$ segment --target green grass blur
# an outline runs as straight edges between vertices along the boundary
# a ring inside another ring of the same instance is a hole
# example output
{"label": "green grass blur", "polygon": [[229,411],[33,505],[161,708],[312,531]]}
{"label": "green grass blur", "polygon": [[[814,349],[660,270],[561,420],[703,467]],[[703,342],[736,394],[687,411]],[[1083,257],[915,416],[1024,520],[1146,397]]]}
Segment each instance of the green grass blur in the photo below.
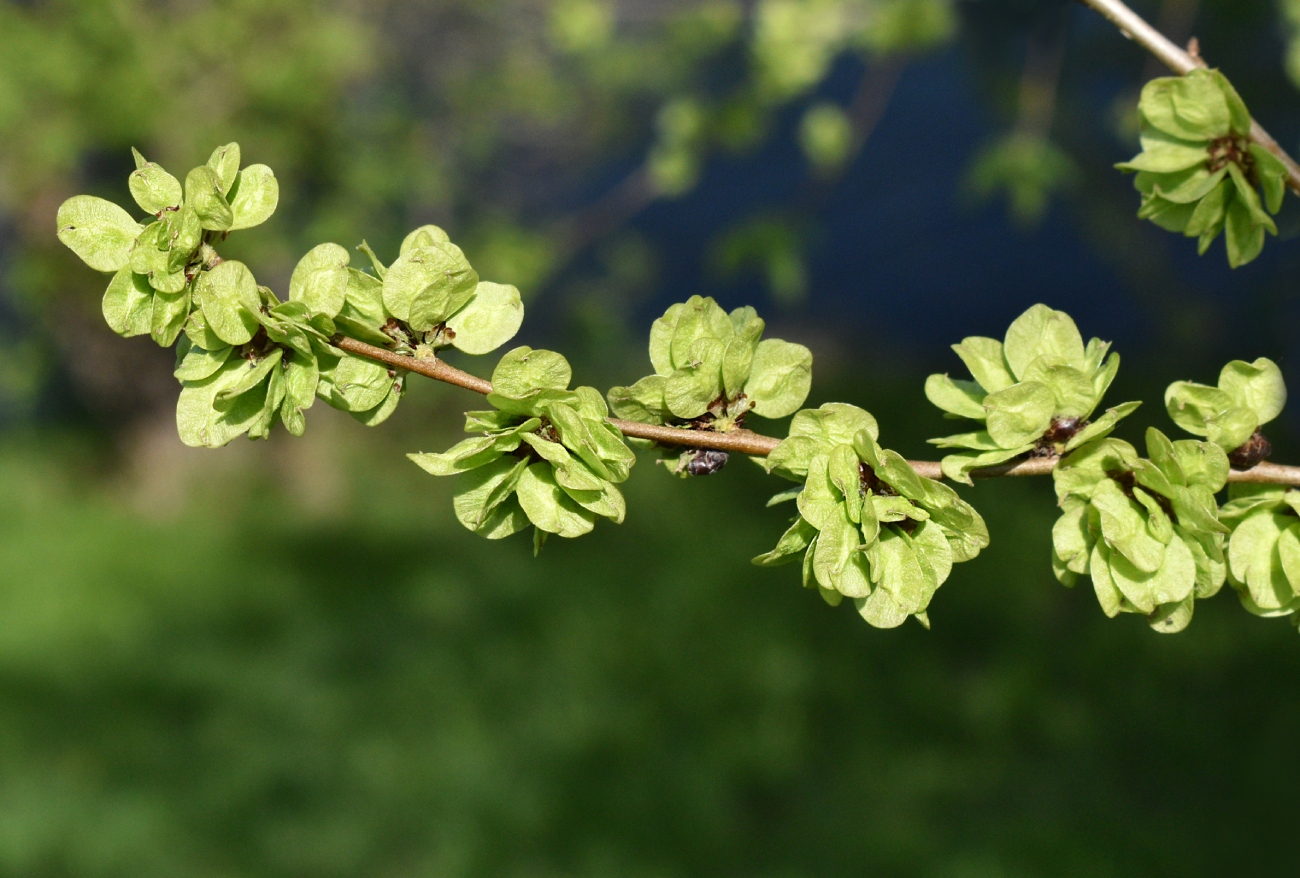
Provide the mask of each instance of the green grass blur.
{"label": "green grass blur", "polygon": [[[0,570],[0,874],[31,876],[771,875],[1236,875],[1244,849],[1262,874],[1278,874],[1293,855],[1286,797],[1300,775],[1291,756],[1300,709],[1287,695],[1300,664],[1291,627],[1247,617],[1230,594],[1200,603],[1189,633],[1161,638],[1136,619],[1105,620],[1086,587],[1071,592],[1054,582],[1045,559],[1054,509],[1045,482],[982,484],[973,490],[996,538],[989,550],[956,570],[933,604],[933,630],[877,631],[799,587],[797,569],[761,570],[747,563],[783,529],[785,512],[761,506],[772,482],[742,459],[715,477],[679,483],[643,459],[628,485],[630,519],[571,544],[554,539],[535,560],[527,539],[488,543],[465,532],[450,515],[450,480],[427,479],[387,446],[437,434],[410,415],[391,441],[332,412],[312,410],[314,434],[214,452],[172,449],[105,478],[105,451],[74,435],[8,439],[0,448]],[[451,391],[428,391],[431,421],[453,419]],[[888,384],[875,386],[887,419],[903,414]]]}

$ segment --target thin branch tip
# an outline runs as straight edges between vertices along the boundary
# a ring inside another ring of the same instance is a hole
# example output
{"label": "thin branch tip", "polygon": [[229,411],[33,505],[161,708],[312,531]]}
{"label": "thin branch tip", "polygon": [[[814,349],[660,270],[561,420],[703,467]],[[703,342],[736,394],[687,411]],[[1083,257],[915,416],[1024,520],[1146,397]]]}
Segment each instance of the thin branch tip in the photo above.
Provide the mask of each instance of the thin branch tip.
{"label": "thin branch tip", "polygon": [[[1185,75],[1195,69],[1208,66],[1201,56],[1199,41],[1193,37],[1186,50],[1179,47],[1120,0],[1078,0],[1112,22],[1125,35],[1135,41],[1176,74]],[[1287,187],[1300,196],[1300,166],[1257,121],[1252,120],[1250,139],[1276,156],[1288,168]]]}

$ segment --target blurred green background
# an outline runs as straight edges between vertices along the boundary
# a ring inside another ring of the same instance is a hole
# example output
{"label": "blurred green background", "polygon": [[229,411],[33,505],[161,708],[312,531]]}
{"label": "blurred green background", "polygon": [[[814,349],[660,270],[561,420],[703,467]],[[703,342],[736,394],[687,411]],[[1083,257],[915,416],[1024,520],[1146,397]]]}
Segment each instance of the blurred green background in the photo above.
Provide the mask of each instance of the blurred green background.
{"label": "blurred green background", "polygon": [[[1109,167],[1135,153],[1134,96],[1158,69],[1088,10],[1056,0],[437,0],[368,3],[339,0],[8,0],[0,9],[0,876],[952,876],[1273,875],[1294,868],[1300,645],[1287,623],[1248,617],[1229,591],[1201,605],[1187,633],[1161,638],[1136,618],[1105,620],[1088,588],[1064,590],[1048,569],[1051,484],[1007,481],[965,491],[989,520],[993,546],[950,578],[930,610],[934,630],[877,631],[799,587],[797,571],[749,566],[785,528],[785,512],[762,508],[774,484],[739,458],[716,477],[677,482],[644,457],[627,486],[629,520],[572,543],[553,539],[536,560],[526,539],[489,544],[466,533],[450,514],[451,481],[425,477],[403,455],[455,442],[466,394],[423,381],[386,425],[373,431],[319,404],[304,436],[201,452],[175,439],[170,353],[112,335],[98,314],[103,283],[53,238],[56,205],[78,191],[128,202],[129,146],[181,170],[230,139],[279,175],[283,200],[273,221],[229,248],[282,294],[297,256],[319,241],[370,242],[386,257],[417,223],[444,224],[485,277],[521,286],[529,313],[520,341],[565,351],[583,384],[625,383],[645,372],[644,332],[666,305],[697,292],[761,308],[776,335],[809,344],[818,358],[811,404],[844,399],[876,412],[888,446],[918,457],[946,426],[920,393],[925,374],[959,367],[945,346],[968,334],[1000,335],[1011,318],[1037,300],[1075,313],[1085,334],[1116,339],[1126,363],[1110,399],[1149,400],[1122,435],[1135,440],[1147,423],[1172,431],[1158,400],[1171,379],[1211,380],[1226,358],[1273,356],[1295,383],[1299,211],[1283,210],[1280,236],[1257,263],[1229,274],[1220,247],[1198,261],[1191,243],[1138,223],[1132,185]],[[1134,5],[1229,73],[1255,114],[1288,146],[1300,146],[1300,53],[1292,46],[1300,2],[1165,0]],[[1294,416],[1271,431],[1281,460],[1300,461]],[[485,375],[491,360],[458,362]]]}

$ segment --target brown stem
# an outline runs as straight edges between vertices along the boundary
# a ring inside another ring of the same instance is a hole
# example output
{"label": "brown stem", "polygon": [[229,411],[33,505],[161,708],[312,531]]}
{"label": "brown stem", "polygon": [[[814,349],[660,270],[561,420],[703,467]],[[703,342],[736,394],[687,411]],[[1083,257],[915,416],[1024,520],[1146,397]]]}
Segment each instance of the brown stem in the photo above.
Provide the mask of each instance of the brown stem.
{"label": "brown stem", "polygon": [[399,368],[485,395],[493,390],[490,382],[472,375],[434,358],[419,358],[403,355],[344,336],[335,335],[330,342],[341,350],[381,362],[392,367]]}
{"label": "brown stem", "polygon": [[[1134,12],[1121,0],[1079,0],[1101,14],[1117,26],[1124,35],[1135,41],[1177,74],[1184,75],[1197,68],[1206,66],[1199,56],[1195,57],[1175,44]],[[1286,166],[1288,175],[1287,185],[1295,194],[1300,194],[1300,166],[1256,121],[1252,121],[1250,139],[1275,155]]]}
{"label": "brown stem", "polygon": [[[653,425],[611,418],[610,422],[627,437],[651,440],[666,445],[733,452],[758,457],[769,455],[780,443],[780,439],[744,429],[727,432],[714,432],[662,425]],[[344,351],[485,395],[492,391],[491,383],[433,358],[419,358],[399,354],[340,335],[330,339],[333,345]],[[1231,470],[1228,477],[1228,482],[1259,483],[1300,486],[1300,468],[1264,462],[1248,470]],[[1039,457],[972,470],[973,478],[1019,477],[1051,475],[1059,459],[1055,457]],[[938,461],[907,461],[919,475],[936,480],[944,478]]]}
{"label": "brown stem", "polygon": [[1300,485],[1300,467],[1263,462],[1247,470],[1231,470],[1227,480],[1232,483],[1272,484],[1293,486]]}

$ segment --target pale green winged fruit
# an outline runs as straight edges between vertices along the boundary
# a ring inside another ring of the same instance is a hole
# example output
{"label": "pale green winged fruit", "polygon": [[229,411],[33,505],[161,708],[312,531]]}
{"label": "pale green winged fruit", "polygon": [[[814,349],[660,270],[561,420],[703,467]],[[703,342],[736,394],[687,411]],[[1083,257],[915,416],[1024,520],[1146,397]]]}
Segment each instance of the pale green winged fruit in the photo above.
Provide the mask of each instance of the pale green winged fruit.
{"label": "pale green winged fruit", "polygon": [[[337,244],[323,244],[309,252],[300,262],[291,279],[291,303],[301,306],[317,320],[327,321],[341,334],[377,346],[396,347],[399,351],[410,354],[413,349],[398,342],[404,337],[383,307],[380,279],[348,265],[349,253]],[[394,413],[406,389],[407,372],[344,351],[331,345],[318,354],[319,378],[315,393],[330,406],[347,412],[367,426],[378,426]]]}
{"label": "pale green winged fruit", "polygon": [[1253,614],[1268,617],[1290,616],[1294,623],[1299,618],[1300,602],[1300,490],[1264,485],[1233,485],[1229,493],[1230,500],[1220,509],[1220,519],[1233,527],[1227,546],[1228,578],[1246,609]]}
{"label": "pale green winged fruit", "polygon": [[206,164],[192,169],[186,177],[185,184],[185,206],[197,213],[202,229],[212,231],[230,231],[233,224],[233,212],[216,171]]}
{"label": "pale green winged fruit", "polygon": [[1168,387],[1165,396],[1166,409],[1174,422],[1189,433],[1204,437],[1223,448],[1233,466],[1242,469],[1253,467],[1271,454],[1271,445],[1259,428],[1277,417],[1285,406],[1287,395],[1284,379],[1278,366],[1266,357],[1250,363],[1236,359],[1223,367],[1217,387],[1188,382],[1176,382]]}
{"label": "pale green winged fruit", "polygon": [[[196,214],[182,207],[162,205],[160,217],[141,227],[119,206],[90,196],[77,196],[64,203],[59,212],[59,237],[94,269],[116,271],[103,297],[103,313],[110,327],[124,337],[149,334],[162,346],[170,346],[178,335],[191,306],[190,280],[202,267],[201,231]],[[142,204],[160,205],[175,194],[162,178],[170,175],[137,155],[141,166],[136,173],[147,172],[143,183],[133,174],[133,191]]]}
{"label": "pale green winged fruit", "polygon": [[[207,237],[258,223],[272,213],[279,190],[264,181],[274,177],[263,165],[240,171],[238,144],[218,148],[207,165],[191,170],[184,187],[175,177],[133,149],[137,169],[128,177],[128,187],[139,207],[151,215],[142,226],[115,204],[89,196],[75,196],[61,206],[58,218],[59,238],[96,270],[116,272],[103,299],[103,313],[112,330],[124,336],[150,334],[160,346],[175,344],[192,309],[202,309],[205,296],[214,292],[204,276],[222,263]],[[238,335],[251,332],[257,321],[246,308],[240,319],[219,295],[218,313],[204,321],[218,331],[222,326]],[[236,192],[244,179],[242,200],[237,196],[232,207],[226,196]],[[250,274],[240,290],[256,289]],[[244,323],[245,330],[233,330],[233,321]],[[255,303],[256,295],[243,297]]]}
{"label": "pale green winged fruit", "polygon": [[213,182],[230,208],[230,219],[227,231],[241,230],[257,226],[269,219],[278,205],[279,191],[278,182],[269,166],[257,164],[240,169],[241,151],[238,143],[233,142],[216,148],[207,162],[207,168],[213,172]]}
{"label": "pale green winged fruit", "polygon": [[257,327],[243,343],[230,343],[212,328],[201,309],[191,314],[178,344],[176,376],[183,385],[177,408],[177,422],[181,440],[194,447],[219,447],[246,433],[250,439],[267,438],[278,419],[292,435],[302,435],[306,427],[303,413],[317,397],[321,360],[328,357],[334,328],[329,318],[310,314],[300,302],[279,302],[268,288],[253,287],[260,305],[254,311]]}
{"label": "pale green winged fruit", "polygon": [[132,246],[128,264],[131,271],[145,277],[149,285],[159,292],[173,294],[180,292],[193,278],[207,258],[208,253],[202,253],[203,233],[197,213],[187,205],[179,208],[167,208],[162,211],[158,220],[147,225]]}
{"label": "pale green winged fruit", "polygon": [[867,411],[845,404],[834,403],[795,414],[788,437],[765,460],[767,470],[802,484],[802,488],[775,496],[773,503],[795,498],[799,514],[773,550],[753,560],[762,567],[790,563],[802,555],[804,587],[817,588],[826,601],[835,606],[845,597],[852,598],[859,613],[871,625],[882,628],[898,627],[911,615],[928,627],[927,609],[937,588],[947,580],[953,564],[974,558],[989,542],[988,530],[981,516],[949,487],[918,475],[898,453],[880,447],[876,421]]}
{"label": "pale green winged fruit", "polygon": [[196,310],[202,314],[207,327],[226,345],[241,345],[250,342],[260,327],[259,314],[263,303],[255,280],[251,272],[243,263],[227,260],[198,275],[194,283],[194,303]]}
{"label": "pale green winged fruit", "polygon": [[[393,413],[405,389],[405,373],[346,353],[330,344],[337,327],[327,315],[313,313],[300,301],[279,302],[269,288],[253,286],[259,307],[239,313],[253,315],[255,325],[247,330],[239,320],[218,333],[201,308],[190,314],[178,352],[177,376],[184,386],[178,406],[178,423],[183,441],[193,446],[218,447],[245,433],[251,438],[265,438],[278,418],[292,435],[302,435],[305,429],[304,411],[318,398],[373,427]],[[231,331],[248,340],[231,343]]]}
{"label": "pale green winged fruit", "polygon": [[[338,331],[354,339],[417,357],[431,357],[440,349],[451,345],[471,355],[490,352],[514,336],[522,323],[523,307],[517,288],[478,280],[461,252],[437,226],[424,226],[409,234],[402,245],[401,256],[392,266],[385,266],[365,242],[359,247],[368,257],[375,274],[350,266],[351,254],[338,244],[321,244],[309,251],[295,268],[290,281],[290,301],[300,304],[312,315],[330,320]],[[405,390],[406,372],[330,347],[320,353],[318,395],[330,405],[348,412],[368,426],[378,425],[393,413]],[[429,266],[463,265],[468,274],[439,274]],[[403,296],[418,286],[418,292],[408,299]]]}
{"label": "pale green winged fruit", "polygon": [[550,534],[573,539],[591,531],[598,516],[621,523],[626,512],[625,500],[616,485],[626,480],[635,458],[619,431],[608,422],[606,403],[598,391],[588,386],[569,390],[572,373],[567,360],[558,353],[519,346],[503,356],[492,376],[493,391],[487,398],[494,410],[467,413],[465,431],[474,435],[445,452],[407,455],[431,475],[458,475],[452,506],[463,526],[490,539],[500,539],[532,525],[537,549]]}
{"label": "pale green winged fruit", "polygon": [[1195,600],[1211,597],[1222,587],[1227,569],[1223,542],[1229,528],[1219,520],[1215,494],[1224,487],[1230,466],[1222,449],[1213,443],[1190,440],[1171,441],[1153,427],[1146,433],[1148,458],[1141,458],[1131,444],[1110,437],[1090,442],[1065,457],[1052,473],[1062,514],[1053,528],[1053,571],[1062,584],[1073,586],[1080,575],[1089,575],[1102,610],[1111,618],[1122,612],[1144,614],[1152,628],[1165,634],[1180,631],[1191,621]]}
{"label": "pale green winged fruit", "polygon": [[[370,253],[378,278],[349,266],[349,253],[333,244],[322,245],[309,252],[292,275],[289,302],[281,302],[241,263],[220,258],[212,246],[232,231],[257,225],[272,215],[278,201],[278,183],[265,165],[240,166],[240,147],[235,142],[215,149],[206,165],[191,170],[183,184],[133,149],[137,167],[127,182],[139,206],[154,215],[142,226],[117,205],[87,195],[65,201],[57,217],[59,238],[94,269],[114,273],[102,303],[106,323],[123,336],[149,334],[163,347],[178,342],[176,375],[183,385],[177,416],[181,437],[189,445],[217,447],[240,435],[264,438],[278,419],[296,436],[306,428],[303,413],[318,397],[371,426],[392,414],[405,389],[405,373],[344,352],[329,343],[337,330],[366,342],[417,354],[410,332],[385,309],[383,295],[384,266]],[[440,333],[464,351],[477,354],[501,345],[517,332],[523,311],[515,288],[481,282],[453,307]],[[460,253],[441,230],[429,225],[413,232],[403,244],[403,255],[420,248],[438,248],[454,256]],[[434,292],[420,290],[416,297],[417,310]]]}
{"label": "pale green winged fruit", "polygon": [[350,278],[348,271],[350,255],[346,249],[336,244],[328,243],[316,246],[301,259],[291,275],[289,290],[289,301],[299,301],[313,313],[323,314],[333,319],[342,310],[348,290]]}
{"label": "pale green winged fruit", "polygon": [[367,426],[378,426],[394,413],[406,389],[407,372],[393,368],[366,358],[353,355],[331,346],[319,354],[319,379],[315,394],[330,406],[346,412]]}
{"label": "pale green winged fruit", "polygon": [[183,202],[183,192],[180,182],[156,163],[146,161],[143,156],[133,147],[132,151],[138,166],[128,179],[129,188],[134,199],[145,212],[156,216],[168,209],[178,209]]}
{"label": "pale green winged fruit", "polygon": [[58,238],[91,268],[103,272],[116,272],[128,264],[133,243],[143,231],[143,227],[136,223],[126,211],[111,202],[90,195],[78,195],[68,199],[59,208],[56,220]]}
{"label": "pale green winged fruit", "polygon": [[401,246],[398,259],[384,269],[366,245],[362,248],[369,254],[380,277],[381,302],[385,313],[396,322],[394,332],[400,333],[400,341],[422,356],[433,355],[437,350],[450,346],[469,354],[484,354],[493,351],[513,338],[522,323],[524,311],[519,291],[513,286],[481,281],[459,247],[452,243],[445,232],[437,226],[423,226],[408,234]]}
{"label": "pale green winged fruit", "polygon": [[212,153],[206,165],[216,173],[218,183],[223,193],[229,193],[234,186],[239,171],[242,158],[240,144],[232,142],[218,147]]}
{"label": "pale green winged fruit", "polygon": [[[712,298],[693,296],[685,303],[674,304],[652,325],[648,352],[655,372],[628,387],[613,387],[608,394],[610,406],[617,417],[649,424],[665,424],[726,433],[742,428],[748,414],[769,418],[783,418],[795,412],[806,399],[811,383],[812,354],[806,347],[777,339],[762,339],[765,323],[750,306],[726,313]],[[678,454],[668,467],[671,472],[683,476],[713,473],[727,461],[726,453],[714,451],[689,451]]]}
{"label": "pale green winged fruit", "polygon": [[1148,219],[1165,229],[1199,239],[1199,252],[1203,254],[1220,232],[1224,232],[1229,263],[1235,268],[1254,260],[1262,250],[1266,233],[1278,234],[1271,215],[1279,212],[1286,188],[1287,171],[1280,159],[1250,139],[1251,117],[1236,90],[1218,70],[1197,69],[1181,77],[1157,78],[1144,87],[1139,104],[1142,152],[1131,161],[1118,164],[1119,170],[1136,172],[1135,186],[1142,195],[1138,218]]}
{"label": "pale green winged fruit", "polygon": [[233,185],[227,192],[232,213],[230,232],[257,226],[269,219],[278,205],[279,185],[271,169],[267,165],[255,164],[239,170]]}
{"label": "pale green winged fruit", "polygon": [[953,347],[975,380],[954,379],[945,374],[930,375],[924,388],[928,399],[949,417],[982,422],[984,429],[928,440],[941,448],[964,449],[944,457],[941,464],[945,477],[971,485],[970,470],[1004,463],[1020,457],[1061,455],[1108,434],[1141,403],[1122,403],[1090,421],[1119,369],[1119,354],[1109,353],[1110,343],[1094,338],[1085,345],[1073,320],[1065,313],[1038,303],[1012,322],[1003,342],[984,337],[969,337]]}

